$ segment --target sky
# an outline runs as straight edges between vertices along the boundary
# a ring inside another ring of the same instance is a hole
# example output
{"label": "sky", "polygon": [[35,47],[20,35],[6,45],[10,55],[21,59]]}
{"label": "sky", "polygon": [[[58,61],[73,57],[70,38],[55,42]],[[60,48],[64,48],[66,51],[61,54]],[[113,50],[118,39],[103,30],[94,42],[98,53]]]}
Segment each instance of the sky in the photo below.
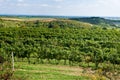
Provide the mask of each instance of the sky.
{"label": "sky", "polygon": [[0,14],[11,14],[15,15],[13,14],[20,15],[51,15],[68,16],[113,16],[120,17],[120,0],[0,0]]}

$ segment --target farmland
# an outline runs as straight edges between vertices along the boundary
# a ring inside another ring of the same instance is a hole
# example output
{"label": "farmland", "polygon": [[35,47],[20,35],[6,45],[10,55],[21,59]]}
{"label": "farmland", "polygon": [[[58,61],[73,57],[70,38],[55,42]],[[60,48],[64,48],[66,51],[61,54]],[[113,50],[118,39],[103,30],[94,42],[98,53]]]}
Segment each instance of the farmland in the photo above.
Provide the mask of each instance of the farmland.
{"label": "farmland", "polygon": [[[47,19],[30,19],[26,20],[26,18],[21,19],[15,18],[1,18],[0,21],[0,56],[2,56],[6,61],[10,63],[11,64],[2,64],[4,68],[0,71],[3,79],[5,76],[3,73],[7,74],[5,65],[6,66],[11,70],[11,66],[12,62],[11,57],[11,53],[15,54],[14,55],[15,63],[15,70],[11,75],[16,78],[30,78],[27,80],[44,80],[48,79],[49,80],[82,80],[97,80],[101,79],[105,80],[106,78],[109,79],[114,79],[119,80],[120,72],[120,29],[118,28],[113,25],[108,25],[108,23],[103,23],[105,24],[102,28],[102,23],[98,24],[94,24],[86,22],[84,22],[68,19],[56,19],[51,18]],[[103,27],[106,25],[107,25],[107,27]],[[111,74],[111,76],[109,75],[107,74]],[[8,77],[11,78],[13,77]]]}

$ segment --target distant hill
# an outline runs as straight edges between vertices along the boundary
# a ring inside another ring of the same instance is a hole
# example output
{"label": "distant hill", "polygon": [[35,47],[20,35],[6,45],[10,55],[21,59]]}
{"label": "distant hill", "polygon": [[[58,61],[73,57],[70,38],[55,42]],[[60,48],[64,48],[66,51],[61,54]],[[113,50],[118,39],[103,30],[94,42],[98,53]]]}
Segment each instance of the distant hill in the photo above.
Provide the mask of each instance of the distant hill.
{"label": "distant hill", "polygon": [[17,16],[13,15],[15,16],[0,16],[0,27],[17,27],[15,26],[20,27],[47,27],[52,28],[50,27],[57,28],[57,27],[64,28],[68,27],[72,28],[76,28],[74,27],[79,28],[84,27],[85,29],[85,27],[89,28],[94,26],[105,27],[120,27],[120,20],[115,20],[113,19],[117,19],[119,18],[115,18],[113,17],[112,19],[108,17],[109,18],[105,17],[107,18],[103,17],[85,17],[69,16],[19,16],[15,15]]}
{"label": "distant hill", "polygon": [[103,18],[111,20],[120,20],[120,17],[103,17]]}
{"label": "distant hill", "polygon": [[85,22],[97,25],[102,25],[104,27],[112,26],[113,27],[119,27],[115,25],[117,24],[114,23],[114,20],[111,20],[99,17],[84,17],[82,18],[70,18],[71,20],[75,20],[83,22]]}
{"label": "distant hill", "polygon": [[72,20],[67,19],[63,18],[65,19],[57,18],[18,18],[10,17],[12,18],[8,17],[2,17],[0,20],[0,27],[41,27],[56,28],[68,28],[66,27],[73,28],[86,28],[84,27],[89,28],[91,28],[93,26],[95,25],[89,23],[83,22]]}

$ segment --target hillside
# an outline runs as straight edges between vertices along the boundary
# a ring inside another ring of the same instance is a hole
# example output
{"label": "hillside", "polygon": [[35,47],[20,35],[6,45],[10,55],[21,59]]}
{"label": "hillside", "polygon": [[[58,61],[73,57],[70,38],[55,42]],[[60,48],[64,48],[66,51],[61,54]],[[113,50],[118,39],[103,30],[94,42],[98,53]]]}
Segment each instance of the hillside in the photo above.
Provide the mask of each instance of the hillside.
{"label": "hillside", "polygon": [[[103,27],[111,27],[109,26],[114,27],[120,27],[116,25],[115,22],[117,20],[111,20],[99,17],[84,17],[82,18],[69,18],[72,20],[80,21],[81,22],[85,22],[97,25],[101,25]],[[120,22],[119,21],[119,23],[120,23]]]}
{"label": "hillside", "polygon": [[44,17],[25,16],[26,17],[21,16],[23,17],[18,16],[14,17],[15,16],[7,17],[6,16],[4,17],[2,16],[0,20],[0,27],[41,27],[56,28],[68,28],[66,27],[75,28],[84,28],[82,27],[87,28],[85,27],[90,28],[95,26],[100,27],[112,27],[110,28],[114,27],[112,28],[116,27],[120,27],[120,21],[118,20],[112,20],[108,18],[107,20],[107,18],[95,17],[60,17],[62,16],[58,17],[54,16],[56,17],[51,16],[53,17],[48,16]]}
{"label": "hillside", "polygon": [[[32,67],[36,64],[40,65],[41,64],[65,65],[74,66],[79,66],[84,68],[87,67],[93,69],[100,70],[99,76],[103,76],[107,75],[106,77],[110,77],[106,74],[109,73],[111,74],[110,80],[113,76],[113,78],[119,77],[120,69],[120,30],[118,29],[112,29],[94,28],[89,29],[87,28],[59,28],[55,29],[57,28],[33,27],[26,27],[22,28],[20,27],[18,28],[15,27],[11,28],[0,28],[0,56],[3,56],[5,59],[8,55],[8,60],[11,60],[9,56],[11,56],[12,50],[14,53],[15,61],[18,62],[24,62],[28,63],[28,66],[32,65]],[[29,70],[22,68],[22,70],[26,70],[26,75],[28,71],[29,73],[31,73],[29,75],[34,73],[30,72],[29,71],[32,71],[30,66]],[[4,75],[3,72],[5,70],[0,70],[0,74]],[[51,74],[46,71],[45,70],[45,74]],[[75,80],[80,78],[80,76],[78,77],[74,77],[76,78]],[[34,74],[41,75],[41,73],[36,73]],[[100,79],[94,79],[97,80],[102,80]],[[60,71],[58,71],[60,74],[61,75]],[[34,79],[38,80],[38,78]],[[55,75],[54,72],[53,75]],[[35,76],[36,75],[32,76],[35,77]],[[25,64],[20,64],[23,65]],[[23,73],[22,71],[21,74]],[[55,79],[50,79],[53,80]],[[73,80],[75,79],[70,79]]]}
{"label": "hillside", "polygon": [[[105,25],[108,23],[102,22],[103,19],[98,20],[100,21],[94,20],[97,22],[91,23],[81,21],[66,19],[58,18],[60,19],[54,18],[3,18],[1,19],[0,20],[0,56],[2,56],[6,61],[2,67],[0,63],[0,80],[32,80],[40,80],[40,78],[43,80],[49,79],[52,80],[56,77],[60,78],[60,80],[71,80],[79,80],[79,79],[83,80],[89,78],[87,79],[94,80],[105,80],[107,79],[102,79],[102,76],[110,80],[119,80],[120,74],[120,29],[118,28],[110,28],[112,26],[105,26],[109,28],[102,28],[105,27],[100,24],[104,23]],[[11,52],[13,57],[14,54],[15,64],[15,71],[12,69],[13,65],[12,66],[13,61],[11,61]],[[17,78],[23,76],[27,77],[26,76],[22,74],[28,74],[27,76],[31,79],[19,79]],[[67,67],[67,70],[58,68],[59,64],[61,68],[62,67]],[[83,70],[77,72],[75,67],[78,67],[77,69]],[[50,67],[49,67],[45,64],[50,64]],[[17,79],[13,79],[15,75]],[[70,71],[73,68],[74,71]],[[57,68],[55,69],[53,71],[53,68]],[[87,75],[89,74],[93,74],[91,75]],[[42,67],[43,64],[43,69]],[[54,66],[56,67],[51,67]]]}
{"label": "hillside", "polygon": [[89,23],[76,21],[67,19],[62,19],[58,18],[60,19],[56,18],[13,18],[7,17],[9,18],[4,17],[3,19],[3,16],[0,20],[0,27],[41,27],[56,28],[65,28],[69,27],[72,28],[76,28],[74,27],[78,28],[85,27],[83,28],[87,27],[87,28],[95,25]]}

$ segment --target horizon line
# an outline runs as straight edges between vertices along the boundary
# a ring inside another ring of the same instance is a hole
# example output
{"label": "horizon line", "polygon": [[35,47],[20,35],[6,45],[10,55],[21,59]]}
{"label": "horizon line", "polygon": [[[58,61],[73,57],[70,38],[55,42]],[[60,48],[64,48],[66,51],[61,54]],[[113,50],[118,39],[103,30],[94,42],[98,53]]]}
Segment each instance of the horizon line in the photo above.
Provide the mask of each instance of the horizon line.
{"label": "horizon line", "polygon": [[89,16],[85,15],[50,15],[52,14],[48,15],[50,14],[46,15],[47,14],[43,15],[45,14],[0,14],[0,16],[49,16],[53,17],[51,16],[64,17],[120,17],[120,16],[99,16],[87,15]]}

